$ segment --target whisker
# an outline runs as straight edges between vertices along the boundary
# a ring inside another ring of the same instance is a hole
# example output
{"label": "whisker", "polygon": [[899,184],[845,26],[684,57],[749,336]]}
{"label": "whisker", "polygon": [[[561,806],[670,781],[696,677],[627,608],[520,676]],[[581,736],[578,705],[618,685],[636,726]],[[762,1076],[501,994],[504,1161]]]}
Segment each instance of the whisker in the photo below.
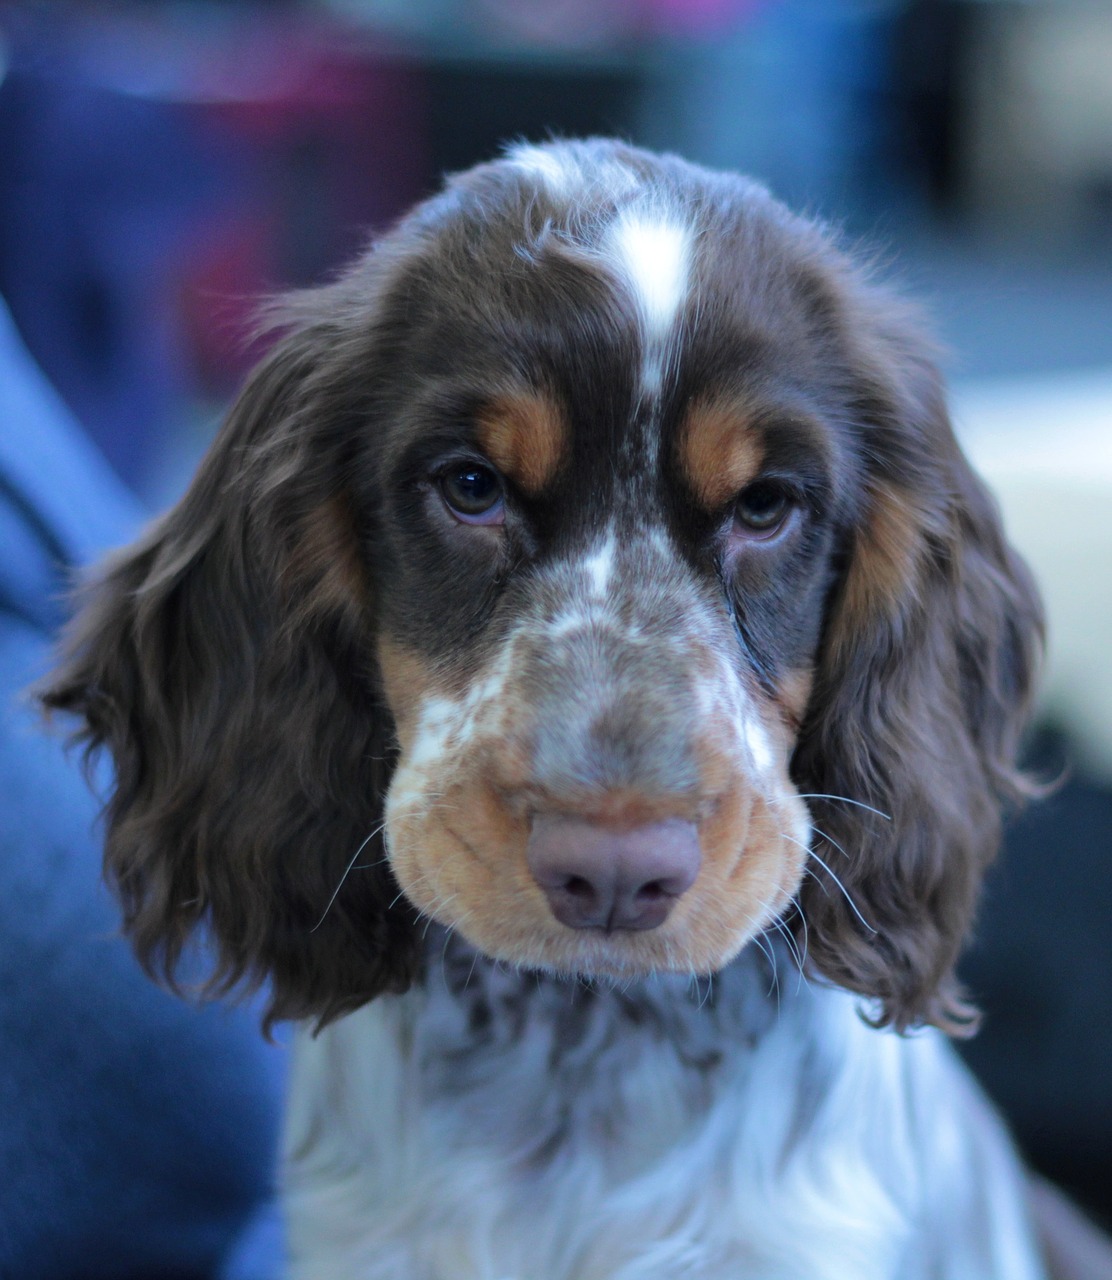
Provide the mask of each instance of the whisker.
{"label": "whisker", "polygon": [[[427,872],[419,872],[411,882],[410,887],[415,889],[424,885],[432,885],[433,882]],[[407,891],[403,887],[388,904],[387,911],[391,910],[397,903],[407,896]],[[418,909],[417,914],[419,918],[427,913]]]}
{"label": "whisker", "polygon": [[452,935],[452,931],[450,927],[445,929],[445,935],[440,957],[441,978],[446,988],[448,986],[447,971],[447,953]]}
{"label": "whisker", "polygon": [[[781,837],[801,848],[811,857],[815,859],[831,878],[845,897],[847,902],[864,927],[876,935],[879,931],[866,920],[842,882],[829,866],[813,848],[785,833],[781,833]],[[832,841],[829,842],[847,857],[846,851]],[[822,884],[821,880],[814,876],[818,883]],[[820,836],[824,833],[817,832]],[[830,838],[823,836],[826,840]]]}
{"label": "whisker", "polygon": [[[797,969],[796,994],[807,980],[805,972],[805,955],[800,952],[798,945],[780,916],[774,916],[772,920],[772,927],[776,929],[784,939],[790,955]],[[762,910],[768,910],[767,902],[761,902]],[[768,931],[766,926],[765,932],[766,938]]]}
{"label": "whisker", "polygon": [[821,799],[842,802],[868,811],[888,821],[892,821],[892,816],[863,802],[843,796],[823,793],[799,793],[799,799]]}
{"label": "whisker", "polygon": [[422,941],[426,940],[429,929],[435,924],[439,923],[435,913],[440,913],[446,905],[457,898],[459,894],[452,894],[445,897],[439,896],[430,909],[419,914],[426,916],[424,928],[422,932]]}
{"label": "whisker", "polygon": [[780,917],[773,920],[773,926],[784,939],[790,955],[798,970],[801,978],[803,974],[803,961],[795,940]]}
{"label": "whisker", "polygon": [[713,989],[713,973],[701,976],[696,972],[694,967],[688,960],[688,967],[690,971],[690,982],[697,997],[697,1009],[701,1011],[710,1001]]}
{"label": "whisker", "polygon": [[847,902],[864,927],[875,935],[879,931],[866,920],[841,881],[828,865],[812,848],[809,853],[823,868],[834,881],[843,894]]}
{"label": "whisker", "polygon": [[346,867],[327,904],[318,922],[310,929],[310,933],[314,933],[320,928],[332,907],[343,885],[363,851],[372,840],[384,829],[385,823],[379,823],[359,845]]}
{"label": "whisker", "polygon": [[762,933],[758,933],[753,936],[755,942],[769,962],[770,970],[770,985],[766,995],[766,999],[772,995],[774,990],[777,994],[777,1004],[779,1009],[779,988],[778,969],[775,951],[766,937]]}
{"label": "whisker", "polygon": [[825,832],[815,826],[813,830],[815,834],[819,836],[845,857],[848,858],[849,856],[845,848],[836,841]]}
{"label": "whisker", "polygon": [[701,1009],[711,1002],[713,997],[714,983],[714,974],[712,973],[707,976],[702,1002],[699,1004]]}
{"label": "whisker", "polygon": [[802,933],[803,937],[802,950],[803,962],[805,966],[809,951],[809,934],[806,914],[797,906],[796,908],[802,927]]}
{"label": "whisker", "polygon": [[762,935],[758,933],[753,936],[753,941],[762,951],[772,966],[773,958],[767,944]]}

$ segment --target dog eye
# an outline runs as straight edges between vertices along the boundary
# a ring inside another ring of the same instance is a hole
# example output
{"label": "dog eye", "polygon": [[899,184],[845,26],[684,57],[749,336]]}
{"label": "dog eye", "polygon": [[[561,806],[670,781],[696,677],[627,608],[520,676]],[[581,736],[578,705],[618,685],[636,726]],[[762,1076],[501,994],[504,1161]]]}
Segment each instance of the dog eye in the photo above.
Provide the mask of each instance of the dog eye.
{"label": "dog eye", "polygon": [[739,526],[742,532],[754,537],[767,538],[778,532],[791,512],[793,505],[791,494],[781,485],[773,481],[757,481],[743,490],[736,500],[734,511],[735,525]]}
{"label": "dog eye", "polygon": [[479,464],[466,464],[456,466],[442,473],[439,479],[439,487],[443,500],[453,515],[464,523],[491,524],[501,523],[504,513],[504,493],[501,479],[493,469]]}

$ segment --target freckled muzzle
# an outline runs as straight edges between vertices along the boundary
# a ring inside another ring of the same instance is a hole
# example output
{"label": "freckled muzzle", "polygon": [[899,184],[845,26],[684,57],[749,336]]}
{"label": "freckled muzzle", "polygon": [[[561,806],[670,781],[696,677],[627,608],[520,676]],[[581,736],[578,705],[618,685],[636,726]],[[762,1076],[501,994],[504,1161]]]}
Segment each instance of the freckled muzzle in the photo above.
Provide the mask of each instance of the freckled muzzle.
{"label": "freckled muzzle", "polygon": [[[407,714],[398,715],[403,752],[387,800],[387,843],[396,876],[413,903],[496,957],[531,967],[623,976],[662,968],[712,972],[785,908],[798,885],[809,834],[806,810],[786,776],[790,737],[774,706],[750,691],[725,610],[716,611],[691,583],[666,582],[655,591],[642,574],[626,573],[601,583],[596,560],[587,574],[541,583],[534,610],[511,630],[466,694],[453,696],[429,688],[414,700],[411,662]],[[391,702],[391,661],[382,655]]]}

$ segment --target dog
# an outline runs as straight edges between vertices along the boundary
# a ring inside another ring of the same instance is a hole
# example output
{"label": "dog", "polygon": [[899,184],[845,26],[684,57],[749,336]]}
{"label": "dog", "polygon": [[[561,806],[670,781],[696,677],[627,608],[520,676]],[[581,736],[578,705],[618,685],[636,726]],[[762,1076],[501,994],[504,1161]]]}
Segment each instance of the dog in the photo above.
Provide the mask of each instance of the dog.
{"label": "dog", "polygon": [[953,973],[1006,806],[1029,790],[1015,763],[1042,646],[1037,593],[954,438],[932,350],[910,310],[814,223],[791,213],[754,182],[606,140],[513,145],[499,159],[452,178],[332,282],[281,301],[269,316],[275,336],[183,499],[89,585],[45,704],[81,716],[86,745],[114,756],[105,859],[139,957],[171,984],[190,938],[207,935],[215,950],[209,994],[266,986],[269,1018],[298,1021],[283,1173],[293,1275],[319,1280],[1033,1280],[1046,1274],[1026,1178],[1002,1125],[947,1043],[977,1020]]}

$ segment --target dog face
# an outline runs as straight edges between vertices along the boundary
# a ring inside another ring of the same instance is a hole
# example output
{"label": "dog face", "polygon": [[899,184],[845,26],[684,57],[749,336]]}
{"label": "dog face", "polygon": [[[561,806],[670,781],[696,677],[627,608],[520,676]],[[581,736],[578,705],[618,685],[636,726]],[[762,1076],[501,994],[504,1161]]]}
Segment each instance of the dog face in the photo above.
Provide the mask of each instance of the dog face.
{"label": "dog face", "polygon": [[882,1018],[950,1022],[961,1012],[949,978],[983,864],[995,845],[1000,797],[1017,786],[1011,763],[1037,648],[1038,606],[951,434],[934,370],[906,316],[809,225],[746,181],[600,141],[521,149],[455,179],[333,285],[288,302],[283,336],[248,386],[184,502],[110,568],[93,590],[48,703],[78,711],[118,760],[107,856],[142,956],[173,964],[190,929],[207,920],[222,950],[217,984],[270,975],[278,1014],[330,1016],[411,981],[419,967],[420,917],[433,917],[488,954],[518,966],[625,979],[658,970],[711,973],[772,924],[807,930],[811,963],[826,976],[878,1000]]}
{"label": "dog face", "polygon": [[[502,960],[561,971],[628,976],[660,968],[711,972],[787,908],[801,881],[810,835],[809,817],[788,772],[818,641],[836,520],[830,501],[841,448],[803,396],[782,378],[784,333],[758,331],[733,267],[750,255],[746,221],[694,208],[690,190],[653,185],[617,203],[607,188],[593,190],[575,154],[519,152],[495,175],[503,208],[492,218],[487,200],[457,209],[405,297],[409,314],[390,392],[404,407],[380,453],[385,482],[356,501],[382,511],[387,568],[374,592],[382,602],[377,655],[401,750],[384,809],[391,868],[410,902]],[[790,286],[776,304],[782,328],[806,326]],[[498,289],[476,296],[475,279],[499,281]]]}

